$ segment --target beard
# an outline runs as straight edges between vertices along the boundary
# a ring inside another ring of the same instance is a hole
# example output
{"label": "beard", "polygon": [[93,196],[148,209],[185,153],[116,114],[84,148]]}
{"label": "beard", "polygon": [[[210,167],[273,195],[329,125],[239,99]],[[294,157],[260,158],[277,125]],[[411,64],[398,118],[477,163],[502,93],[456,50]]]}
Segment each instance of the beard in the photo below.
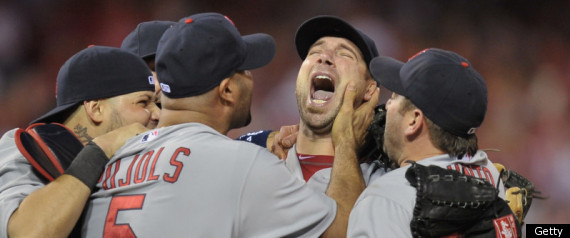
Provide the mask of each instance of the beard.
{"label": "beard", "polygon": [[240,115],[236,116],[231,124],[229,129],[235,129],[244,127],[249,125],[252,119],[251,114],[250,112],[247,112],[247,115]]}
{"label": "beard", "polygon": [[390,125],[386,124],[385,132],[383,138],[384,142],[383,145],[383,149],[388,158],[393,161],[397,164],[399,165],[400,164],[398,160],[401,155],[401,151],[397,148],[401,148],[402,144],[398,138],[396,137],[398,129],[393,127],[397,125]]}
{"label": "beard", "polygon": [[110,122],[111,122],[107,129],[107,132],[117,129],[124,126],[126,124],[118,111],[114,108],[113,107],[111,114]]}
{"label": "beard", "polygon": [[[342,105],[339,103],[330,108],[326,111],[320,111],[316,109],[310,107],[306,104],[307,100],[303,100],[301,95],[297,95],[297,101],[299,112],[300,117],[303,124],[311,131],[316,134],[322,135],[331,133],[333,124],[335,119],[339,112]],[[337,102],[342,102],[344,98],[340,98]]]}
{"label": "beard", "polygon": [[243,104],[241,104],[238,108],[237,107],[232,121],[230,124],[230,129],[235,129],[247,126],[251,123],[252,118],[251,113],[251,105],[250,101],[252,100],[247,101],[243,100]]}
{"label": "beard", "polygon": [[244,122],[242,127],[248,126],[251,122],[252,118],[251,113],[248,113],[248,115],[245,122]]}

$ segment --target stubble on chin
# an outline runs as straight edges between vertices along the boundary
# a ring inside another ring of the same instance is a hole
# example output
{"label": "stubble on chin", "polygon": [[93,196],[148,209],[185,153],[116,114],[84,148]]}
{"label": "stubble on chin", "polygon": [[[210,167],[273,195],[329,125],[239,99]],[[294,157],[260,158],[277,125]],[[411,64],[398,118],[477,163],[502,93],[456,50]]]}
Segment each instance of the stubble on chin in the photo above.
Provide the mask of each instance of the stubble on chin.
{"label": "stubble on chin", "polygon": [[117,129],[125,125],[125,124],[119,112],[115,109],[113,109],[110,119],[110,123],[106,131],[109,132],[113,130]]}

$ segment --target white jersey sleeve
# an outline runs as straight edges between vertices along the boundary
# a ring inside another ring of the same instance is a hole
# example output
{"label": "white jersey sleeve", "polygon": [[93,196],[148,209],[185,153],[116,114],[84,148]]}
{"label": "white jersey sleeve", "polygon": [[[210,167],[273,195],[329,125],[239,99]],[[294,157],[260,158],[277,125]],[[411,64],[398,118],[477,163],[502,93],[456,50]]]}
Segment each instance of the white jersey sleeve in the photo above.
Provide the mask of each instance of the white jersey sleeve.
{"label": "white jersey sleeve", "polygon": [[12,214],[19,206],[19,205],[24,198],[36,190],[44,186],[43,182],[34,173],[32,167],[18,149],[15,142],[14,137],[16,128],[5,133],[0,140],[0,238],[7,238],[7,227],[9,219]]}

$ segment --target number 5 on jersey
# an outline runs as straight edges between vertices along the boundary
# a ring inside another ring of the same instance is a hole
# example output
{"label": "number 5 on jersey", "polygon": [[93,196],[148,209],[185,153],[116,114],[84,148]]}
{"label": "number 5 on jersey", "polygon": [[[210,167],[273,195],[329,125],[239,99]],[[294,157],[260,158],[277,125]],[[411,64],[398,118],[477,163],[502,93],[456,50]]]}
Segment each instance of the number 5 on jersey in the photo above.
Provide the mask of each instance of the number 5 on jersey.
{"label": "number 5 on jersey", "polygon": [[142,209],[145,197],[144,193],[138,195],[134,195],[114,196],[111,200],[107,217],[106,217],[103,237],[117,237],[132,238],[136,237],[133,231],[128,223],[122,224],[117,224],[116,221],[119,212],[123,210],[127,210]]}

